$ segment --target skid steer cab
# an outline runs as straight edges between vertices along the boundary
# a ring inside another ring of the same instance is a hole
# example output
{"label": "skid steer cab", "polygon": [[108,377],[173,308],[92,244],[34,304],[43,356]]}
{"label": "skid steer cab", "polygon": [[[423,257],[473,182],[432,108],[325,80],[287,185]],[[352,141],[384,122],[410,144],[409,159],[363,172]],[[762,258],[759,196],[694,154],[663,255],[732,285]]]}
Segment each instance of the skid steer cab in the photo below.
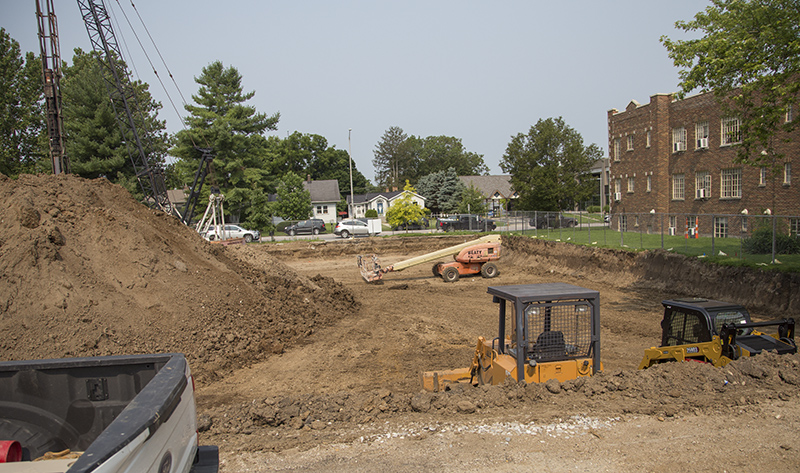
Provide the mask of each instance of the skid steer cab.
{"label": "skid steer cab", "polygon": [[499,306],[498,336],[489,340],[479,336],[471,367],[456,370],[424,372],[421,376],[423,389],[436,392],[445,390],[452,383],[468,383],[474,385],[494,385],[503,383],[508,377],[528,383],[543,382],[553,379],[563,382],[594,374],[602,368],[600,360],[600,320],[598,292],[564,283],[537,284],[488,287],[488,292]]}
{"label": "skid steer cab", "polygon": [[795,320],[790,318],[763,322],[752,322],[748,311],[740,305],[708,299],[692,298],[684,299],[666,300],[662,302],[665,312],[661,323],[662,331],[661,347],[647,348],[638,369],[644,369],[659,363],[673,361],[694,361],[710,363],[715,366],[720,367],[743,356],[752,356],[767,351],[783,354],[797,352],[794,336]]}

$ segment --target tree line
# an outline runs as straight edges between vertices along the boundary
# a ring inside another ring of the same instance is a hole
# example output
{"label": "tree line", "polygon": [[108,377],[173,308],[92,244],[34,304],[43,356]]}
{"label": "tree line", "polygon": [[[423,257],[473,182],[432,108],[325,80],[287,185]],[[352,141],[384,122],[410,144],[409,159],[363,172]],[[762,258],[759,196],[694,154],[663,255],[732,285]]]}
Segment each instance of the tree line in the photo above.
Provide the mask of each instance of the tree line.
{"label": "tree line", "polygon": [[[191,104],[186,105],[185,129],[173,134],[167,133],[165,122],[157,117],[162,105],[153,99],[146,83],[128,79],[144,116],[140,121],[153,144],[148,162],[164,168],[168,187],[179,188],[191,185],[200,162],[200,147],[213,149],[212,174],[200,200],[206,198],[212,186],[225,193],[228,208],[243,224],[268,230],[273,214],[292,219],[309,217],[311,208],[302,180],[337,179],[340,189],[350,189],[350,161],[347,151],[330,146],[324,136],[295,132],[284,138],[265,135],[277,129],[281,114],[264,114],[247,103],[256,92],[244,92],[239,71],[216,60],[201,70]],[[683,41],[660,38],[677,67],[681,68],[680,96],[696,90],[716,92],[729,112],[742,118],[743,142],[739,149],[739,161],[762,166],[765,159],[776,163],[775,133],[795,130],[798,120],[788,120],[800,89],[797,78],[800,61],[800,8],[794,0],[712,0],[712,5],[689,21],[675,23],[679,30],[703,33],[701,38]],[[457,176],[488,174],[482,155],[466,150],[460,138],[445,136],[410,136],[395,125],[385,132],[373,150],[376,181],[374,185],[354,166],[353,189],[356,194],[401,189],[413,190],[424,196],[429,211],[447,213],[485,210],[480,190],[463,185]],[[567,210],[598,191],[590,172],[593,163],[604,156],[596,144],[585,145],[581,136],[560,117],[540,119],[526,131],[512,136],[500,161],[501,170],[510,175],[511,187],[518,195],[516,210]],[[62,86],[65,146],[72,173],[89,178],[103,177],[128,189],[134,196],[141,197],[132,165],[94,53],[75,49],[71,65],[64,65]],[[19,44],[0,27],[0,157],[0,173],[13,177],[23,173],[51,173],[42,86],[41,59],[32,53],[21,54]],[[347,209],[343,198],[337,210]],[[127,77],[127,65],[119,62]]]}

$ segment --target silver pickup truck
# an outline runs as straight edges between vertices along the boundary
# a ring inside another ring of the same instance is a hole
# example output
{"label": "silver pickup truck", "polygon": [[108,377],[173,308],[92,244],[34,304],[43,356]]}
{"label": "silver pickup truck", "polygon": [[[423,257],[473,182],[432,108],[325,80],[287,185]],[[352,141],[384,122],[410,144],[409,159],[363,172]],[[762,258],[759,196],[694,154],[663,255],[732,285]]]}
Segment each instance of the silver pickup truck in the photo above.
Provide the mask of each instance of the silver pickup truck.
{"label": "silver pickup truck", "polygon": [[[198,446],[198,440],[193,381],[187,361],[182,354],[157,354],[0,362],[0,473],[12,472],[117,473],[127,472],[170,473],[217,473],[219,463],[217,446]],[[63,455],[68,450],[72,455]]]}

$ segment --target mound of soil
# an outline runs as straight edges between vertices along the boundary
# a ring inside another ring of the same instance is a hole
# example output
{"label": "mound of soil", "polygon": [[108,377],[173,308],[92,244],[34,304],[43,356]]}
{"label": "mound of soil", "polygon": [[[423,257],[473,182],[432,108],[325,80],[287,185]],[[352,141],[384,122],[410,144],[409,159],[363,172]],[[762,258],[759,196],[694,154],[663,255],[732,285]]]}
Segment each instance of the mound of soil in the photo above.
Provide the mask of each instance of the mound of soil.
{"label": "mound of soil", "polygon": [[0,359],[7,360],[163,352],[184,352],[199,378],[210,378],[281,352],[304,339],[320,326],[329,325],[344,314],[358,309],[358,302],[331,278],[302,276],[266,255],[241,260],[231,256],[229,248],[207,242],[175,218],[137,203],[125,190],[102,179],[88,181],[71,175],[49,176],[22,175],[17,181],[0,176],[0,334]]}
{"label": "mound of soil", "polygon": [[[702,296],[745,304],[757,320],[791,316],[800,306],[798,276],[715,266],[663,251],[630,253],[504,235],[498,278],[464,277],[454,284],[432,276],[429,264],[387,274],[380,284],[365,284],[356,266],[356,255],[378,254],[384,266],[474,238],[448,235],[220,246],[205,241],[174,218],[136,203],[123,189],[107,182],[64,175],[0,178],[0,360],[165,352],[185,352],[196,375],[201,443],[220,445],[222,472],[282,470],[362,471],[436,468],[445,471],[497,469],[697,471],[743,470],[798,471],[800,356],[766,354],[736,361],[723,368],[697,363],[671,363],[636,371],[644,349],[659,342],[663,298]],[[421,391],[419,372],[466,367],[472,359],[478,336],[496,336],[498,308],[486,291],[489,286],[559,281],[600,291],[602,372],[591,379],[533,385],[506,384],[492,387],[457,386],[440,394]],[[740,447],[744,431],[749,445]]]}

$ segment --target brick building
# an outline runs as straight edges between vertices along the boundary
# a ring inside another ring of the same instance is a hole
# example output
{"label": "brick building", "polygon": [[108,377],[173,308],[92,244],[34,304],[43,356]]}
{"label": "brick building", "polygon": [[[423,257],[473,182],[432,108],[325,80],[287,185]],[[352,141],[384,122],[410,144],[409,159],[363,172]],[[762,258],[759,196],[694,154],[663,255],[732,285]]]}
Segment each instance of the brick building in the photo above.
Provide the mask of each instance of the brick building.
{"label": "brick building", "polygon": [[[624,111],[608,110],[610,198],[613,227],[627,231],[668,232],[673,233],[695,232],[723,237],[748,235],[748,215],[772,214],[797,217],[800,213],[800,180],[791,181],[792,167],[800,173],[800,132],[795,132],[788,143],[785,136],[778,137],[778,152],[784,155],[776,163],[779,172],[775,176],[768,167],[754,167],[736,162],[737,144],[741,138],[738,118],[725,116],[714,94],[708,93],[676,101],[671,93],[651,95],[648,105],[631,101]],[[787,219],[791,234],[797,234],[800,218]],[[785,119],[792,120],[791,108]]]}

